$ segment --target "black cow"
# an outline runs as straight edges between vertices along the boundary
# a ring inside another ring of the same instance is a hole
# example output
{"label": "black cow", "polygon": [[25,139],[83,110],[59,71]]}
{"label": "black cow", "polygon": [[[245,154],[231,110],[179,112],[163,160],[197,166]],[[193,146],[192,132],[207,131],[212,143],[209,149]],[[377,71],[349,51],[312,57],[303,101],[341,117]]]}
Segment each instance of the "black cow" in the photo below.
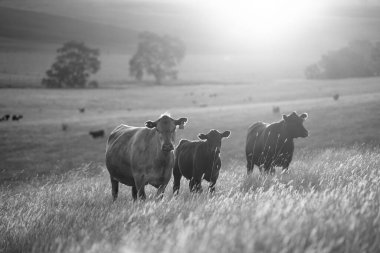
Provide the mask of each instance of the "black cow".
{"label": "black cow", "polygon": [[23,118],[23,115],[19,114],[21,115],[12,115],[12,121],[17,121]]}
{"label": "black cow", "polygon": [[85,111],[85,107],[81,108],[78,108],[78,110],[80,113],[84,113]]}
{"label": "black cow", "polygon": [[0,117],[0,121],[8,121],[10,117],[10,116],[11,115],[8,114],[4,115],[1,119]]}
{"label": "black cow", "polygon": [[247,170],[248,174],[252,172],[255,164],[259,167],[260,173],[263,165],[265,172],[275,173],[274,167],[279,166],[283,168],[283,172],[287,170],[292,159],[294,148],[294,144],[293,139],[299,137],[304,138],[308,136],[308,132],[303,125],[304,120],[309,116],[305,113],[301,114],[299,117],[295,111],[289,115],[283,115],[283,120],[270,124],[258,122],[250,126],[248,130],[246,142],[246,148]]}
{"label": "black cow", "polygon": [[103,138],[105,135],[105,131],[103,130],[98,130],[96,131],[90,131],[89,133],[94,139],[99,138]]}
{"label": "black cow", "polygon": [[226,138],[230,135],[230,131],[226,131],[222,133],[213,129],[207,134],[198,134],[198,139],[206,141],[197,141],[181,140],[175,151],[175,159],[173,171],[174,178],[173,193],[178,193],[180,186],[180,181],[182,176],[189,180],[189,187],[191,192],[195,191],[200,192],[202,191],[201,183],[202,177],[207,181],[210,182],[209,188],[210,192],[214,192],[216,182],[219,175],[219,172],[221,165],[220,155],[221,143],[222,138]]}

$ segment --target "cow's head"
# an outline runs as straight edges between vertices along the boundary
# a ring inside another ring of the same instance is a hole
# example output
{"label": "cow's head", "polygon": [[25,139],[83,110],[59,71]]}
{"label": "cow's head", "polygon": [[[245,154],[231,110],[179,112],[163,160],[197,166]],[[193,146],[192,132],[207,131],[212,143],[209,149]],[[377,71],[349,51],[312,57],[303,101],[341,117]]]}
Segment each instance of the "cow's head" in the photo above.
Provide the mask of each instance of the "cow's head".
{"label": "cow's head", "polygon": [[212,152],[217,152],[219,155],[221,147],[221,142],[222,138],[227,138],[229,137],[231,132],[230,131],[226,131],[222,133],[221,133],[218,131],[213,129],[207,134],[199,134],[198,137],[199,139],[207,141]]}
{"label": "cow's head", "polygon": [[147,128],[154,128],[157,130],[161,147],[162,151],[166,152],[170,152],[174,149],[175,133],[176,127],[179,126],[179,128],[183,128],[186,122],[187,122],[187,118],[181,118],[176,120],[172,118],[168,115],[162,115],[159,119],[153,122],[148,120],[145,124]]}
{"label": "cow's head", "polygon": [[303,123],[308,116],[307,112],[300,115],[299,114],[298,116],[296,112],[294,112],[289,115],[283,115],[283,120],[284,118],[286,128],[291,137],[295,138],[299,137],[303,137],[304,138],[308,136],[308,132],[303,125]]}

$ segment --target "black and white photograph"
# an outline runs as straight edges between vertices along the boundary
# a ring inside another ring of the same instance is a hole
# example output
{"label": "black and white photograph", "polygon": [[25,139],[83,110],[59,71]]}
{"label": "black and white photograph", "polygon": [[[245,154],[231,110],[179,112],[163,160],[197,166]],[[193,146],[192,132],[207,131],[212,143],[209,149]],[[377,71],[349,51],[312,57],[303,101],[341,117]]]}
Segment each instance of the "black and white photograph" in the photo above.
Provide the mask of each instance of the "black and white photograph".
{"label": "black and white photograph", "polygon": [[380,253],[380,0],[0,0],[0,252],[11,253],[284,253]]}

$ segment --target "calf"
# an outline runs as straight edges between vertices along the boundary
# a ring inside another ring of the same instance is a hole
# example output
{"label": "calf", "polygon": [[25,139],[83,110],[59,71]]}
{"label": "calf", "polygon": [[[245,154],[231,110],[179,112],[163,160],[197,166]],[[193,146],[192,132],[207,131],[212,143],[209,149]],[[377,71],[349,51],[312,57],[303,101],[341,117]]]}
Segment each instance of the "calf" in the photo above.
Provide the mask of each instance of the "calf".
{"label": "calf", "polygon": [[209,188],[210,192],[214,192],[216,182],[219,175],[219,172],[221,165],[220,155],[221,143],[222,138],[226,138],[230,136],[230,131],[226,131],[222,133],[213,129],[207,134],[199,134],[198,137],[201,141],[197,141],[181,140],[175,151],[175,159],[173,171],[174,178],[173,193],[178,194],[180,186],[180,181],[182,176],[189,180],[189,187],[191,192],[196,191],[202,192],[201,182],[202,176],[206,181],[210,182]]}
{"label": "calf", "polygon": [[292,159],[294,148],[294,144],[293,139],[299,137],[304,138],[308,136],[308,132],[303,125],[304,122],[308,115],[304,113],[299,116],[294,112],[289,115],[283,115],[283,120],[275,123],[269,124],[261,122],[258,122],[250,126],[247,133],[246,146],[247,172],[250,173],[253,171],[254,165],[258,165],[260,172],[262,164],[266,173],[267,172],[274,173],[274,166],[281,166],[284,172],[287,170]]}

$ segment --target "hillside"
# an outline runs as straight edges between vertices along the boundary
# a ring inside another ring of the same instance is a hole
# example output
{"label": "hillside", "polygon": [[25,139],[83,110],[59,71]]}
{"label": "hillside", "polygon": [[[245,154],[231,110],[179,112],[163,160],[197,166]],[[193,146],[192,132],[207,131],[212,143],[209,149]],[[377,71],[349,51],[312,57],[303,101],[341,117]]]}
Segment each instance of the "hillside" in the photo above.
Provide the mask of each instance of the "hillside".
{"label": "hillside", "polygon": [[85,21],[77,19],[23,10],[11,9],[13,8],[0,7],[0,39],[3,50],[17,50],[17,48],[29,47],[34,44],[41,49],[46,45],[53,44],[61,44],[66,41],[71,40],[76,40],[83,41],[91,45],[101,47],[129,50],[131,46],[135,44],[136,36],[136,31],[129,29],[112,26],[99,23]]}

